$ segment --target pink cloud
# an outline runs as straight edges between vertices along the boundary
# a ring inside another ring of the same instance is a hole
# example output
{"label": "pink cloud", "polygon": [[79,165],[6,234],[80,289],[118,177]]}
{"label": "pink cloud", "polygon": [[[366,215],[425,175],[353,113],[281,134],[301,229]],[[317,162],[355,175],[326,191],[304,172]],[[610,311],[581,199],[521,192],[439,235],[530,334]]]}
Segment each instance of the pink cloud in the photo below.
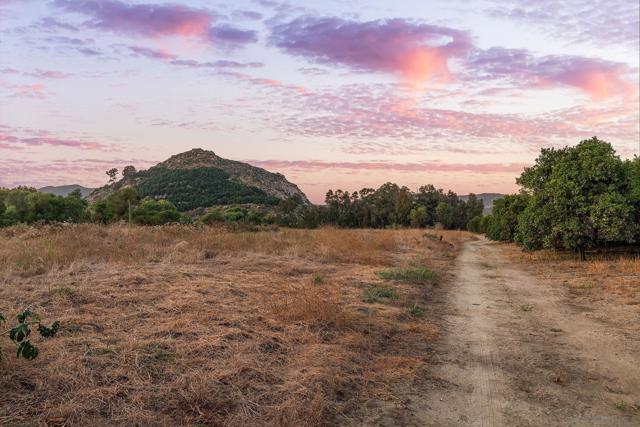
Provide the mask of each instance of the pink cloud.
{"label": "pink cloud", "polygon": [[56,4],[66,10],[86,15],[92,18],[87,24],[91,27],[120,34],[139,35],[150,37],[176,36],[183,37],[192,37],[220,44],[226,47],[235,47],[257,41],[256,31],[238,29],[229,25],[213,25],[215,16],[211,11],[193,8],[177,4],[130,4],[116,0],[55,0]]}
{"label": "pink cloud", "polygon": [[496,173],[516,173],[521,172],[526,165],[521,163],[504,163],[472,164],[433,162],[402,163],[381,161],[382,162],[332,162],[309,160],[311,161],[301,160],[290,161],[284,160],[246,160],[250,164],[268,169],[278,170],[321,171],[329,169],[339,169],[355,171],[385,171],[408,172],[467,172],[487,174]]}
{"label": "pink cloud", "polygon": [[562,86],[574,87],[586,92],[593,100],[601,100],[616,96],[631,98],[638,90],[638,86],[630,81],[627,76],[638,72],[625,64],[600,59],[575,56],[552,55],[540,57],[535,57],[526,50],[495,47],[487,50],[476,50],[466,64],[468,80],[485,79],[506,79],[518,87],[525,88],[542,88]]}
{"label": "pink cloud", "polygon": [[293,55],[302,56],[318,63],[347,66],[357,71],[382,72],[397,74],[411,83],[438,82],[445,82],[451,79],[448,63],[449,59],[465,55],[471,48],[470,38],[467,33],[444,27],[411,22],[402,19],[362,22],[349,21],[338,18],[325,18],[306,16],[287,23],[275,25],[271,29],[270,43]]}
{"label": "pink cloud", "polygon": [[625,45],[637,47],[640,40],[640,2],[630,0],[608,0],[604,2],[590,2],[582,0],[490,0],[496,7],[491,7],[486,11],[488,15],[520,24],[530,24],[539,32],[544,32],[553,37],[573,43],[584,43],[606,47],[618,45]]}
{"label": "pink cloud", "polygon": [[90,141],[86,141],[74,139],[67,139],[48,136],[21,137],[4,133],[0,133],[0,143],[2,143],[2,148],[10,150],[21,150],[27,147],[46,146],[52,146],[73,148],[83,150],[109,151],[114,149],[114,146]]}

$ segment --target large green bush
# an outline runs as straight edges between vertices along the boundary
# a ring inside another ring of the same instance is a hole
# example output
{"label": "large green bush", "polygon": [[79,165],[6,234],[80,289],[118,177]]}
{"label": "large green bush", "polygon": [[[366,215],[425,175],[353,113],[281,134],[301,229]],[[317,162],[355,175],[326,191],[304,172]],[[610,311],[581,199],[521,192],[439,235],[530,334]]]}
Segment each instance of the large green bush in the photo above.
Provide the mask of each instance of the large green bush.
{"label": "large green bush", "polygon": [[496,240],[515,241],[526,250],[536,250],[546,248],[577,251],[584,260],[586,250],[598,247],[625,244],[640,244],[640,167],[638,158],[624,161],[617,156],[611,145],[594,137],[583,141],[574,147],[567,147],[560,149],[543,149],[533,166],[526,169],[517,180],[522,189],[521,193],[496,202],[491,219],[482,224],[482,228],[489,238]]}

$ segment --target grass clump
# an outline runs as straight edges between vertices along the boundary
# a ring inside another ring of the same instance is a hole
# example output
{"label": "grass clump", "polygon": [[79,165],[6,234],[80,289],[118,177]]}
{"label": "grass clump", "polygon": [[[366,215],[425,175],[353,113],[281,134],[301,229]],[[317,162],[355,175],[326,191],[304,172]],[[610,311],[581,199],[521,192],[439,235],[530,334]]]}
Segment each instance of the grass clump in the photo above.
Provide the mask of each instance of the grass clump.
{"label": "grass clump", "polygon": [[414,304],[410,309],[409,312],[413,317],[420,318],[424,316],[424,309],[421,308],[418,304]]}
{"label": "grass clump", "polygon": [[315,274],[312,276],[312,280],[314,284],[319,285],[324,283],[324,278],[322,275],[318,274]]}
{"label": "grass clump", "polygon": [[384,280],[390,280],[418,284],[437,279],[437,273],[425,267],[411,267],[407,268],[400,268],[384,270],[380,271],[377,273],[380,278]]}
{"label": "grass clump", "polygon": [[384,286],[375,286],[369,288],[365,291],[364,298],[365,302],[372,303],[378,302],[382,298],[394,301],[399,299],[398,295],[392,288]]}
{"label": "grass clump", "polygon": [[50,294],[58,296],[64,298],[72,297],[75,293],[75,291],[73,288],[66,286],[57,286],[50,288]]}

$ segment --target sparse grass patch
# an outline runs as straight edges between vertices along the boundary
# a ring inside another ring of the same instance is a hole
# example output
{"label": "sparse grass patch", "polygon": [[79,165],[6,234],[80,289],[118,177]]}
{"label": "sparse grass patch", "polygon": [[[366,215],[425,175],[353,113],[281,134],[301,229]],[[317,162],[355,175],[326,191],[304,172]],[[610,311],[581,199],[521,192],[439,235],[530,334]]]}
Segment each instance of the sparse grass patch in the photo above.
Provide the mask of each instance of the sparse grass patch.
{"label": "sparse grass patch", "polygon": [[520,309],[525,312],[528,312],[533,310],[534,306],[531,304],[524,304],[520,306]]}
{"label": "sparse grass patch", "polygon": [[318,285],[323,284],[325,280],[323,276],[320,274],[315,274],[312,276],[312,280],[314,284]]}
{"label": "sparse grass patch", "polygon": [[409,267],[407,268],[398,268],[379,271],[377,274],[382,280],[390,280],[416,284],[420,284],[429,281],[437,280],[438,276],[435,272],[425,267]]}
{"label": "sparse grass patch", "polygon": [[53,295],[58,296],[63,298],[67,298],[72,297],[75,293],[76,292],[73,288],[66,286],[54,286],[49,289],[49,292]]}
{"label": "sparse grass patch", "polygon": [[366,289],[364,293],[364,301],[369,303],[373,303],[377,302],[382,298],[394,301],[399,299],[398,295],[392,288],[385,286],[373,286]]}
{"label": "sparse grass patch", "polygon": [[625,411],[627,408],[627,403],[623,400],[619,400],[615,402],[615,405],[616,409],[623,411]]}
{"label": "sparse grass patch", "polygon": [[422,318],[424,315],[424,309],[423,309],[416,303],[414,303],[411,307],[409,311],[409,312],[413,317]]}

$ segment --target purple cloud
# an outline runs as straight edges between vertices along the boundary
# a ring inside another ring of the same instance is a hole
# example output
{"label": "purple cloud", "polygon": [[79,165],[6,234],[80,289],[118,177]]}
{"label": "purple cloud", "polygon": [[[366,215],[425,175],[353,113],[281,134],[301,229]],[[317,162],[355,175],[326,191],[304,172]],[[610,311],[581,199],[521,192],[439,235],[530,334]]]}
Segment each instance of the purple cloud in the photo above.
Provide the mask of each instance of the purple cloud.
{"label": "purple cloud", "polygon": [[290,54],[305,57],[317,63],[346,66],[358,71],[397,73],[412,82],[435,80],[447,81],[450,77],[448,62],[450,58],[463,56],[472,48],[468,33],[448,28],[397,19],[381,21],[358,22],[345,20],[338,18],[326,18],[306,16],[287,23],[274,25],[271,29],[270,43]]}
{"label": "purple cloud", "polygon": [[42,146],[52,146],[73,148],[83,150],[92,150],[107,151],[112,150],[115,146],[90,141],[86,141],[74,139],[68,139],[49,136],[21,137],[4,133],[0,133],[0,141],[5,149],[11,149],[20,150],[27,147]]}
{"label": "purple cloud", "polygon": [[571,42],[587,43],[599,46],[608,46],[622,44],[637,47],[640,42],[640,2],[633,0],[609,0],[605,2],[586,2],[582,0],[492,0],[497,5],[486,10],[488,15],[513,22],[530,24],[541,29],[557,38]]}
{"label": "purple cloud", "polygon": [[626,64],[599,59],[564,55],[551,55],[540,57],[536,57],[524,50],[495,47],[487,50],[478,50],[473,53],[465,65],[468,69],[469,79],[477,80],[478,78],[493,79],[507,79],[518,87],[541,88],[562,85],[576,87],[586,92],[594,99],[602,99],[618,95],[632,97],[638,88],[626,77],[634,71]]}
{"label": "purple cloud", "polygon": [[132,46],[128,46],[128,49],[136,56],[152,59],[166,61],[168,64],[190,68],[209,68],[213,69],[232,68],[259,68],[264,66],[264,64],[257,62],[252,62],[246,63],[228,60],[220,60],[203,62],[194,60],[180,59],[175,55],[171,53],[154,49],[144,47]]}
{"label": "purple cloud", "polygon": [[213,26],[215,14],[209,10],[198,9],[176,4],[130,4],[115,0],[55,0],[56,4],[68,11],[82,14],[92,18],[85,24],[91,27],[120,34],[149,37],[172,36],[193,37],[202,39],[215,44],[219,44],[226,48],[237,47],[257,40],[257,32],[238,29],[227,25],[219,26]]}

